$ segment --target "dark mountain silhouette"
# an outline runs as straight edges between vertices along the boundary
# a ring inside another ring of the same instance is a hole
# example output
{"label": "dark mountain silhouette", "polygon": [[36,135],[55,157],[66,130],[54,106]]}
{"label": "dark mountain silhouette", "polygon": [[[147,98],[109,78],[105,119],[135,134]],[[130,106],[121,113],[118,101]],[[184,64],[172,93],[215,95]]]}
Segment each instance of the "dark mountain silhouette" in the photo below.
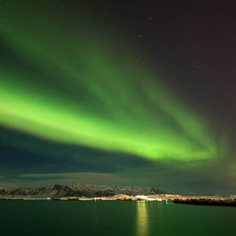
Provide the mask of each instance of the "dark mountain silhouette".
{"label": "dark mountain silhouette", "polygon": [[34,198],[51,198],[74,197],[106,197],[115,195],[120,194],[133,195],[131,196],[140,195],[148,195],[165,193],[158,188],[154,187],[140,187],[118,186],[113,186],[91,185],[86,184],[68,185],[64,185],[56,184],[54,185],[45,187],[29,188],[24,188],[10,189],[8,190],[4,189],[0,190],[0,198],[14,197],[19,198],[29,197]]}

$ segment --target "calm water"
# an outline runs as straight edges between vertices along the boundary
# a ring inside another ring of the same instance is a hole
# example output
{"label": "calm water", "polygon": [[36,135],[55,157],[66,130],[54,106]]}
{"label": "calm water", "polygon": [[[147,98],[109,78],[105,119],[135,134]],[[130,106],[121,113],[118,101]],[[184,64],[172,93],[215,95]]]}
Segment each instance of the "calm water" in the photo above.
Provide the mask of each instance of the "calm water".
{"label": "calm water", "polygon": [[155,202],[148,203],[142,202],[88,202],[68,201],[64,202],[60,201],[0,201],[0,235],[7,236],[15,235],[40,236],[54,235],[73,236],[88,236],[92,235],[101,236],[109,235],[114,236],[120,236],[124,235],[131,236],[164,236],[168,235],[191,236],[217,235],[232,236],[236,236],[236,208],[230,207],[219,207],[195,206],[171,204],[167,205]]}

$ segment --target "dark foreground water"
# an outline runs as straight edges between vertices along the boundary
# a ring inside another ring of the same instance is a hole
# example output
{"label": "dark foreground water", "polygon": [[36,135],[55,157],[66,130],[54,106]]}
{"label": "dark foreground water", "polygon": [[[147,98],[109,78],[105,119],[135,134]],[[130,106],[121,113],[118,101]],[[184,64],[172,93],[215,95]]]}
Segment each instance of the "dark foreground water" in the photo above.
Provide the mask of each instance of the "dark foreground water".
{"label": "dark foreground water", "polygon": [[236,208],[230,207],[198,206],[171,204],[168,205],[155,202],[126,202],[122,201],[108,202],[110,201],[102,202],[56,201],[0,201],[0,236],[15,236],[24,235],[45,236],[49,235],[66,236],[91,236],[89,235],[103,236],[107,235],[112,236],[169,236],[199,236],[210,235],[215,236],[219,235],[224,236],[236,236]]}

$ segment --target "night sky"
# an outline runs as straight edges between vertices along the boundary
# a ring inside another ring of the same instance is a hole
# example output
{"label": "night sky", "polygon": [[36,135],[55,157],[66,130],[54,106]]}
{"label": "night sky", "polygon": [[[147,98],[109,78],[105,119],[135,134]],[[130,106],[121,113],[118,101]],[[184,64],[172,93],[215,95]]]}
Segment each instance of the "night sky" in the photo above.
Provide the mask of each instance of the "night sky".
{"label": "night sky", "polygon": [[236,108],[236,2],[220,1],[154,1],[130,1],[52,0],[48,1],[22,0],[0,0],[0,188],[49,185],[56,183],[66,184],[81,183],[142,186],[156,186],[171,192],[190,193],[236,193]]}

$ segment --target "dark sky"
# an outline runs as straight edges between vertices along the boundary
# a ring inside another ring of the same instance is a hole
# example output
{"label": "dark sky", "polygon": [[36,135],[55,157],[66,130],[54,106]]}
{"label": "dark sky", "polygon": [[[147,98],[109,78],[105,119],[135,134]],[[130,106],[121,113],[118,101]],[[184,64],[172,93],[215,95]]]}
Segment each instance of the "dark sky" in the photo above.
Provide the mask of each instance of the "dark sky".
{"label": "dark sky", "polygon": [[147,1],[103,1],[57,0],[48,1],[18,0],[14,1],[0,0],[0,188],[82,182],[87,183],[119,185],[154,185],[170,191],[189,193],[236,193],[236,161],[235,157],[236,97],[236,30],[236,3],[232,1]]}

